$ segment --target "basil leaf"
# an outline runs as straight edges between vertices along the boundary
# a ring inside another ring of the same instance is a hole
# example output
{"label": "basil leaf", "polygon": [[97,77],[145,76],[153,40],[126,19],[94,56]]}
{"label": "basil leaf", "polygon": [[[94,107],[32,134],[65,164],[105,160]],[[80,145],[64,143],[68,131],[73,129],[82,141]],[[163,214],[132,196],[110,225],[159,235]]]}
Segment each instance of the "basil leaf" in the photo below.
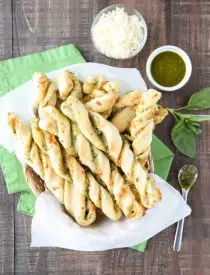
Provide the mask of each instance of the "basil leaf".
{"label": "basil leaf", "polygon": [[190,121],[190,125],[191,124],[196,127],[199,127],[200,129],[200,124],[201,126],[200,122],[194,121]]}
{"label": "basil leaf", "polygon": [[189,128],[193,133],[197,135],[202,133],[201,125],[200,122],[194,121],[187,118],[188,119],[184,118],[186,119],[183,119],[183,122],[187,128]]}
{"label": "basil leaf", "polygon": [[197,128],[197,126],[193,126],[195,125],[189,123],[187,126],[187,128],[189,128],[194,134],[198,135],[202,133],[202,130],[199,125]]}
{"label": "basil leaf", "polygon": [[196,131],[196,135],[198,135],[202,134],[203,130],[201,128],[197,128]]}
{"label": "basil leaf", "polygon": [[172,140],[177,149],[185,155],[191,158],[195,158],[196,152],[196,141],[195,134],[185,125],[183,120],[180,120],[179,122],[174,125],[176,126],[174,126],[171,134]]}
{"label": "basil leaf", "polygon": [[191,96],[187,105],[187,106],[184,107],[184,109],[191,110],[202,110],[210,108],[210,88],[208,87],[206,88],[204,88],[199,91],[195,93]]}
{"label": "basil leaf", "polygon": [[208,121],[210,120],[210,115],[199,115],[187,114],[183,114],[179,113],[179,117],[181,118],[185,118],[190,120],[193,121],[199,122]]}

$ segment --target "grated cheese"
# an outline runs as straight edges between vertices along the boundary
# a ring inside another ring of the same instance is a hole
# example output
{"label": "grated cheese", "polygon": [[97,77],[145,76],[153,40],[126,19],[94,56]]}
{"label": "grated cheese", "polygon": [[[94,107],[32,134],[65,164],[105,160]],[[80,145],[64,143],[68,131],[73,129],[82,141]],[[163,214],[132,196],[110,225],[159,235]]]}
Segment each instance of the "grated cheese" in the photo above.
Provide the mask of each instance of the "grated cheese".
{"label": "grated cheese", "polygon": [[95,44],[99,51],[108,56],[114,58],[128,58],[134,55],[140,50],[143,40],[143,36],[142,23],[136,15],[129,15],[125,12],[123,8],[116,8],[116,9],[107,13],[102,15],[99,20],[93,28],[92,33]]}

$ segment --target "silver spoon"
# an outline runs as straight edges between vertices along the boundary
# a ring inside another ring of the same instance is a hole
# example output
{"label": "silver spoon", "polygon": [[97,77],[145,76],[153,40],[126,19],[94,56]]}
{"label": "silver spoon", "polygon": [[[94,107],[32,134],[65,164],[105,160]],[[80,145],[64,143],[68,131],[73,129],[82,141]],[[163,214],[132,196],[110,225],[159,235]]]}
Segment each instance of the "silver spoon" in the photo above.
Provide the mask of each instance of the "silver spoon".
{"label": "silver spoon", "polygon": [[[184,165],[180,170],[178,176],[178,180],[180,185],[182,189],[182,196],[187,203],[187,199],[189,191],[196,181],[198,175],[198,171],[196,167],[193,165]],[[183,231],[184,223],[184,219],[178,221],[177,226],[176,233],[174,241],[173,250],[177,252],[180,251],[181,247]]]}

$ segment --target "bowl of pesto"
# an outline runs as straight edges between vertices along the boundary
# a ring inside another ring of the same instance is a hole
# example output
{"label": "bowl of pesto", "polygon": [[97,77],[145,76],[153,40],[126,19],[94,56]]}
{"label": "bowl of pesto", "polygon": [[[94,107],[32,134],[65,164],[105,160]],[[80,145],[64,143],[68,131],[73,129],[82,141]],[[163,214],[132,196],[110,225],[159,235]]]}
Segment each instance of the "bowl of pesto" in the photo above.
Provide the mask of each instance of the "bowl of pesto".
{"label": "bowl of pesto", "polygon": [[151,83],[157,88],[163,91],[174,91],[179,89],[183,87],[188,81],[191,75],[192,71],[192,65],[189,57],[186,52],[175,46],[167,45],[158,48],[151,53],[147,61],[146,65],[146,69],[147,75]]}

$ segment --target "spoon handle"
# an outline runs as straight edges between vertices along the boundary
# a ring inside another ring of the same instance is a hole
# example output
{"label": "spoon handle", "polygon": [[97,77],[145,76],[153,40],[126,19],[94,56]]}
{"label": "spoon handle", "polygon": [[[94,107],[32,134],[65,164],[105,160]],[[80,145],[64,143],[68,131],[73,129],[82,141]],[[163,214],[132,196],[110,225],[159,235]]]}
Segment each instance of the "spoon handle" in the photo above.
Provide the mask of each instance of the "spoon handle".
{"label": "spoon handle", "polygon": [[182,239],[184,224],[184,219],[183,219],[179,221],[178,220],[177,226],[176,233],[174,241],[173,250],[177,252],[179,252],[181,248]]}
{"label": "spoon handle", "polygon": [[[173,249],[174,251],[179,252],[181,248],[182,239],[184,224],[184,217],[182,220],[178,221],[176,231],[174,242]],[[182,195],[185,201],[187,202],[187,198],[188,192],[190,190],[186,190],[182,189]]]}

